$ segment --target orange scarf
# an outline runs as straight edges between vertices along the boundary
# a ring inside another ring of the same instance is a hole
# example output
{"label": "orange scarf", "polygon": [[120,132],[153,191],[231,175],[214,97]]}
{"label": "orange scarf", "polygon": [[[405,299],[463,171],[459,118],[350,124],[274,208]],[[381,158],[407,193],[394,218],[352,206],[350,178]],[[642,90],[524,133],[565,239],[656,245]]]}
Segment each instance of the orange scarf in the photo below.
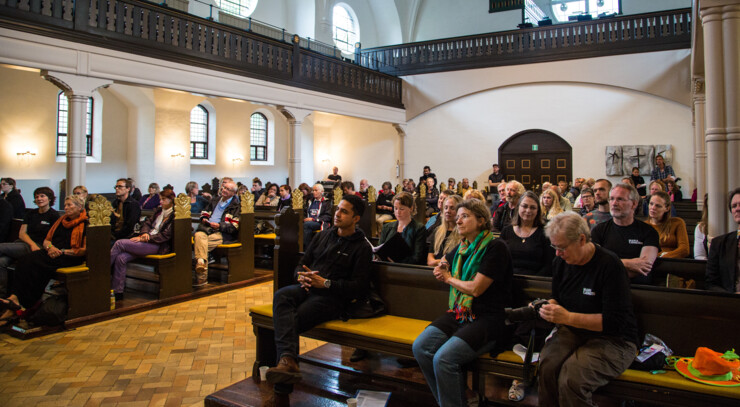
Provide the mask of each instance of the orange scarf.
{"label": "orange scarf", "polygon": [[66,215],[58,219],[48,232],[46,239],[51,242],[55,231],[61,223],[65,228],[69,229],[73,228],[71,236],[71,248],[76,255],[83,246],[83,240],[85,228],[85,222],[88,218],[84,209],[83,209],[78,217],[73,219],[70,218]]}

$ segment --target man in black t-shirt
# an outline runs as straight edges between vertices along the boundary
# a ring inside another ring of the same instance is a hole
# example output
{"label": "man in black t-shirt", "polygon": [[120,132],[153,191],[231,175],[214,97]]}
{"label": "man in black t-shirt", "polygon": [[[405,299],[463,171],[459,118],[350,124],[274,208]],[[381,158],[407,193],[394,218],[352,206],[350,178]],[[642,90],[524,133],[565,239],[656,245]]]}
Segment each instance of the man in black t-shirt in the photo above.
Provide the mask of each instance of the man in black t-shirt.
{"label": "man in black t-shirt", "polygon": [[565,212],[550,220],[545,230],[558,256],[553,262],[552,299],[540,308],[539,315],[544,320],[557,324],[557,328],[540,353],[539,374],[539,406],[554,406],[592,405],[592,393],[626,370],[635,358],[638,340],[638,333],[636,319],[633,311],[629,283],[623,265],[614,254],[591,242],[588,224],[577,213]]}
{"label": "man in black t-shirt", "polygon": [[611,189],[609,200],[610,212],[612,216],[612,220],[596,225],[592,231],[592,241],[615,253],[622,261],[632,282],[636,284],[651,284],[649,274],[659,251],[659,236],[656,230],[651,226],[634,218],[634,213],[639,201],[639,195],[636,189],[629,184],[619,183]]}
{"label": "man in black t-shirt", "polygon": [[332,174],[329,174],[326,179],[328,181],[333,181],[336,183],[341,183],[342,179],[341,175],[338,174],[338,167],[334,166],[332,170]]}
{"label": "man in black t-shirt", "polygon": [[489,192],[492,196],[492,204],[491,211],[493,212],[496,208],[497,204],[501,198],[498,192],[498,187],[504,180],[504,175],[500,171],[499,165],[495,162],[492,166],[492,174],[489,175],[488,180]]}

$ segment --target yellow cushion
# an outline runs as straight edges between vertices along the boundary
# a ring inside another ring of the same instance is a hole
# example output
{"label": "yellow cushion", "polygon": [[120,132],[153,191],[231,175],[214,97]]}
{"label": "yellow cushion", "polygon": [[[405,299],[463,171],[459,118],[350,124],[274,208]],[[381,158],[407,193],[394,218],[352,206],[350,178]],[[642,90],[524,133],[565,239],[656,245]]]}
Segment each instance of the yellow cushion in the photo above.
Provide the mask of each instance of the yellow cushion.
{"label": "yellow cushion", "polygon": [[241,247],[241,243],[240,243],[236,242],[238,243],[224,244],[218,245],[217,248],[232,248]]}
{"label": "yellow cushion", "polygon": [[260,239],[275,240],[277,236],[276,233],[269,233],[267,234],[258,234],[254,235],[255,240],[256,239]]}
{"label": "yellow cushion", "polygon": [[688,379],[674,371],[669,371],[664,374],[652,374],[649,372],[629,369],[617,378],[620,380],[630,382],[641,383],[649,385],[684,390],[697,393],[708,394],[729,398],[740,399],[740,387],[726,387],[706,385]]}
{"label": "yellow cushion", "polygon": [[394,219],[389,219],[391,220],[386,220],[383,222],[384,224],[387,223],[395,222],[398,220]]}
{"label": "yellow cushion", "polygon": [[59,267],[56,271],[59,273],[66,274],[70,274],[82,272],[88,272],[89,268],[84,264],[82,265],[70,267],[60,268]]}
{"label": "yellow cushion", "polygon": [[170,254],[156,255],[149,255],[145,256],[145,258],[154,259],[163,259],[175,257],[176,253],[168,253]]}
{"label": "yellow cushion", "polygon": [[269,317],[272,317],[273,313],[272,305],[271,303],[269,304],[265,304],[251,307],[249,311],[253,313]]}

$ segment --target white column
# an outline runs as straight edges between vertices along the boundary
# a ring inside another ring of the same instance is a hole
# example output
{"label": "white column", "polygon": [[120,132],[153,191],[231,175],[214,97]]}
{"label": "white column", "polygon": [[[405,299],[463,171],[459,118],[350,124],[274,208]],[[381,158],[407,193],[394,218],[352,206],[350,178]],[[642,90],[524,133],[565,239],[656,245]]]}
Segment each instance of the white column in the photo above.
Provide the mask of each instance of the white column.
{"label": "white column", "polygon": [[[728,191],[740,186],[740,4],[722,7],[722,21],[724,76],[726,132],[727,148],[727,181]],[[738,226],[728,214],[726,223],[727,227],[726,231],[734,230]],[[723,210],[727,213],[726,201],[722,200]]]}
{"label": "white column", "polygon": [[396,184],[401,184],[401,182],[405,177],[405,152],[406,124],[393,124],[394,127],[399,135],[398,148],[397,173],[397,177]]}
{"label": "white column", "polygon": [[315,34],[316,40],[323,42],[330,45],[333,45],[332,21],[333,13],[333,1],[325,0],[315,0],[315,12],[316,30]]}
{"label": "white column", "polygon": [[113,83],[113,81],[103,79],[56,72],[42,71],[42,76],[47,80],[53,83],[63,91],[69,102],[67,140],[66,194],[70,195],[75,185],[86,185],[86,138],[87,104],[88,100],[96,89]]}
{"label": "white column", "polygon": [[728,217],[726,208],[724,204],[726,191],[728,190],[727,177],[727,157],[726,152],[727,146],[725,120],[724,92],[723,55],[723,38],[721,16],[721,7],[709,7],[700,10],[704,39],[705,78],[706,82],[706,133],[708,210],[709,208],[708,236],[716,236],[725,233]]}
{"label": "white column", "polygon": [[704,91],[704,79],[699,77],[694,79],[693,106],[693,117],[695,148],[695,177],[697,192],[697,209],[701,211],[704,200],[704,195],[707,190],[706,165],[706,159],[707,155],[706,150],[705,131],[706,127],[705,122],[705,107],[706,101]]}
{"label": "white column", "polygon": [[313,112],[309,110],[290,107],[278,106],[278,110],[285,116],[288,121],[289,127],[289,155],[288,159],[289,165],[289,185],[296,187],[302,182],[301,171],[301,143],[302,135],[301,126],[305,117]]}

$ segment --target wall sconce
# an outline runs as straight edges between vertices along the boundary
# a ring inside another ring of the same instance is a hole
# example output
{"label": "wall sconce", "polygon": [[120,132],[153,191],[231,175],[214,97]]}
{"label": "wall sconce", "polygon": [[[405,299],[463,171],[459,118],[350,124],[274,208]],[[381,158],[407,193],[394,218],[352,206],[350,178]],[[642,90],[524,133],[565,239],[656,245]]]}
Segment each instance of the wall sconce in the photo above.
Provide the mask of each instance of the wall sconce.
{"label": "wall sconce", "polygon": [[243,157],[239,156],[235,156],[237,157],[232,158],[232,167],[236,167],[239,163],[244,161]]}
{"label": "wall sconce", "polygon": [[24,152],[17,152],[17,158],[20,165],[30,166],[31,159],[35,157],[36,153],[29,150],[28,150]]}
{"label": "wall sconce", "polygon": [[29,158],[36,155],[37,154],[30,151],[26,151],[24,152],[18,152],[17,155],[22,158],[29,157]]}
{"label": "wall sconce", "polygon": [[172,154],[171,157],[174,158],[185,158],[185,155],[181,153],[175,153],[177,154]]}

